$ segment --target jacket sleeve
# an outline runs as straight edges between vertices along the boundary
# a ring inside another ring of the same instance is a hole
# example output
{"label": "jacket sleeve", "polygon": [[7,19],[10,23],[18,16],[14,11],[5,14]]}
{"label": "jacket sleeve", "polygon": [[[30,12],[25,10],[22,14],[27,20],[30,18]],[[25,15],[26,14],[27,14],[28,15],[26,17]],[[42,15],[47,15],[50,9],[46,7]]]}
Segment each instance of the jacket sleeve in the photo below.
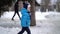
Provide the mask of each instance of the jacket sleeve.
{"label": "jacket sleeve", "polygon": [[27,26],[30,26],[30,20],[27,20]]}
{"label": "jacket sleeve", "polygon": [[23,21],[28,28],[30,25],[30,20],[28,16],[24,16]]}
{"label": "jacket sleeve", "polygon": [[27,26],[30,26],[30,20],[27,16],[27,21],[26,19]]}
{"label": "jacket sleeve", "polygon": [[27,16],[23,16],[21,20],[21,25],[25,27],[27,26],[26,21],[27,23]]}

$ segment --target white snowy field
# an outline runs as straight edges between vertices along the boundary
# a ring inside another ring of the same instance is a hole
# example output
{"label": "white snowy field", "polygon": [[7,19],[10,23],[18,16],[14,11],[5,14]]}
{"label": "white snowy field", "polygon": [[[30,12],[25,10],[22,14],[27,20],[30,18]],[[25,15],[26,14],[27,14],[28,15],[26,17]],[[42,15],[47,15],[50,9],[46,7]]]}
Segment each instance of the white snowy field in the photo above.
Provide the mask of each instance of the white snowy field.
{"label": "white snowy field", "polygon": [[[35,12],[36,26],[31,26],[30,29],[31,30],[31,34],[60,34],[60,13],[57,12],[43,12],[42,14],[41,12]],[[20,25],[20,21],[17,15],[15,16],[15,18],[14,18],[15,20],[14,21],[11,20],[12,17],[14,13],[14,12],[11,11],[10,12],[6,12],[1,16],[1,18],[0,18],[0,34],[17,34],[19,31],[21,31],[21,25]],[[25,31],[24,34],[27,34]],[[20,14],[20,15],[22,15]],[[19,12],[20,13],[20,12]]]}

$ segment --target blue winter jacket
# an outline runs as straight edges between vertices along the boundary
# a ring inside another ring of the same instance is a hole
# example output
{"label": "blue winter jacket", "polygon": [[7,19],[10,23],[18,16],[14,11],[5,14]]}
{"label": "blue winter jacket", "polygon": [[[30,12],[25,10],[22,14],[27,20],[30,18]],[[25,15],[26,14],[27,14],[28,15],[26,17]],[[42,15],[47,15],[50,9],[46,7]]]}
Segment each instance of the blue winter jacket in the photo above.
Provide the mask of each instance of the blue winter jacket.
{"label": "blue winter jacket", "polygon": [[24,27],[29,27],[30,25],[30,14],[29,14],[27,9],[23,8],[21,10],[22,17],[21,18],[21,26]]}

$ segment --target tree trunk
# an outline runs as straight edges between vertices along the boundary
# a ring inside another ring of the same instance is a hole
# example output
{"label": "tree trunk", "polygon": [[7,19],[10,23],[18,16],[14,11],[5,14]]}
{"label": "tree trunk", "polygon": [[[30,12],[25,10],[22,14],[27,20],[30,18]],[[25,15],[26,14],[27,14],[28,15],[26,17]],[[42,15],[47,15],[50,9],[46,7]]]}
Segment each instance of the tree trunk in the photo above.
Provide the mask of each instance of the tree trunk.
{"label": "tree trunk", "polygon": [[35,26],[36,25],[35,16],[35,0],[31,0],[30,4],[31,2],[31,26]]}

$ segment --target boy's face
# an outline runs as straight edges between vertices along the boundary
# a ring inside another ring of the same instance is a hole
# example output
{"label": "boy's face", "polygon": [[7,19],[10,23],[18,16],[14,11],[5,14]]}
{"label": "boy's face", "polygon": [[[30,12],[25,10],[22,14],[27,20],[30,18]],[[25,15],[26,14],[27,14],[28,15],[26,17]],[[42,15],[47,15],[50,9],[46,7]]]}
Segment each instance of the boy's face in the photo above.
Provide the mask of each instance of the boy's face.
{"label": "boy's face", "polygon": [[31,6],[28,6],[27,10],[30,12],[31,8]]}

